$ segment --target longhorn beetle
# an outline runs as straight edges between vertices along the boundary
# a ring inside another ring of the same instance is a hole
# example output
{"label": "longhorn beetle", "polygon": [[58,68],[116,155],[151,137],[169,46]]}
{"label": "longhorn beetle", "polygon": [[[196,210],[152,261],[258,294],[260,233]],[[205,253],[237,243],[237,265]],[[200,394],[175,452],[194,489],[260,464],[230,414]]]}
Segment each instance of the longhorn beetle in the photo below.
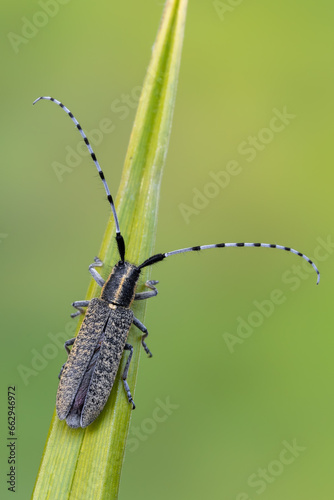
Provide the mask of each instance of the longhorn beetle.
{"label": "longhorn beetle", "polygon": [[260,243],[222,243],[190,247],[153,255],[139,265],[132,264],[125,260],[125,245],[120,229],[115,206],[103,173],[89,142],[79,123],[67,107],[54,98],[43,96],[35,100],[33,104],[43,99],[55,102],[67,113],[79,131],[88,149],[102,180],[113,215],[116,228],[116,241],[120,259],[105,282],[95,268],[104,265],[97,256],[89,267],[89,271],[96,282],[102,289],[100,297],[89,300],[74,301],[71,305],[78,310],[70,316],[74,317],[85,313],[83,308],[87,308],[78,336],[65,342],[65,348],[68,354],[68,358],[59,375],[60,380],[57,393],[56,409],[60,420],[66,419],[67,424],[72,428],[86,427],[96,419],[103,409],[110,394],[124,350],[130,351],[122,377],[128,400],[134,410],[135,406],[127,380],[128,371],[134,348],[126,342],[130,327],[133,323],[142,333],[141,343],[148,356],[152,355],[145,342],[148,332],[145,326],[135,317],[130,307],[134,300],[143,300],[156,296],[158,292],[155,286],[159,281],[147,281],[145,285],[151,290],[136,294],[136,287],[142,269],[177,254],[214,248],[239,247],[255,247],[274,248],[287,251],[302,257],[313,267],[317,274],[317,285],[319,282],[320,274],[315,264],[305,255],[289,247],[274,244]]}

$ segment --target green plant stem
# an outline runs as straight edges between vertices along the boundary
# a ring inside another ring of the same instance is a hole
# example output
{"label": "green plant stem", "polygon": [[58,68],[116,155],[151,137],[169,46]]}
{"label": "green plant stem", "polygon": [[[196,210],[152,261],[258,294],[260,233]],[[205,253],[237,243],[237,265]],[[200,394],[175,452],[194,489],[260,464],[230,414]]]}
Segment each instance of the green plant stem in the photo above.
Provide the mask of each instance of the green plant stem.
{"label": "green plant stem", "polygon": [[[134,263],[140,263],[153,253],[155,238],[160,185],[169,142],[183,40],[187,0],[168,0],[166,4],[145,80],[132,132],[116,202],[121,227],[127,247],[126,259]],[[114,499],[118,497],[119,484],[131,414],[120,376],[124,368],[123,360],[108,403],[98,419],[86,429],[70,429],[65,422],[60,422],[54,412],[32,498],[37,499]],[[113,219],[110,217],[98,256],[108,265],[118,261],[114,237],[115,231]],[[139,331],[132,327],[129,333],[129,341],[135,348],[129,371],[128,380],[132,394],[134,394],[141,348]],[[140,301],[133,306],[135,316],[143,322],[145,311],[145,301]],[[87,294],[88,299],[99,295],[100,291],[92,279]],[[148,278],[149,270],[144,270],[142,283]]]}

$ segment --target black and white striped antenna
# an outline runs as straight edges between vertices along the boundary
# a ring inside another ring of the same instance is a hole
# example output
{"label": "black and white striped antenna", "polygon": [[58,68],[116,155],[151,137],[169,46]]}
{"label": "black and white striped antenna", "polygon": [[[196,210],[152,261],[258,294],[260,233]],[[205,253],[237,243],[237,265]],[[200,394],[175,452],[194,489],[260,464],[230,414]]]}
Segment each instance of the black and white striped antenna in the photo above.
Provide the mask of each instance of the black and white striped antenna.
{"label": "black and white striped antenna", "polygon": [[116,240],[120,257],[122,262],[124,262],[125,254],[125,245],[123,237],[120,231],[119,223],[115,207],[109,188],[106,181],[102,170],[98,162],[95,154],[90,144],[88,139],[79,123],[71,112],[63,103],[56,99],[48,96],[42,96],[38,98],[32,103],[34,104],[41,100],[48,100],[54,102],[62,108],[66,112],[73,122],[80,133],[88,149],[92,159],[98,171],[106,192],[108,201],[109,201],[115,222],[116,230]]}
{"label": "black and white striped antenna", "polygon": [[140,269],[158,262],[170,256],[182,253],[196,251],[205,250],[215,248],[240,247],[259,247],[275,249],[284,250],[292,253],[302,258],[308,262],[313,268],[317,274],[317,285],[320,280],[320,274],[318,269],[311,259],[310,259],[304,254],[292,248],[276,244],[258,243],[217,243],[219,244],[214,244],[199,246],[189,247],[172,251],[165,253],[153,255],[138,266]]}
{"label": "black and white striped antenna", "polygon": [[[317,285],[320,280],[320,274],[316,265],[304,254],[292,248],[276,244],[260,243],[244,243],[222,243],[198,246],[189,247],[168,252],[154,255],[147,259],[140,265],[138,267],[140,269],[156,263],[170,256],[182,253],[204,250],[215,248],[242,247],[258,247],[285,250],[305,259],[313,268],[317,274]],[[41,96],[34,101],[33,104],[41,100],[49,100],[56,103],[58,105],[67,113],[79,131],[90,153],[92,159],[98,171],[106,192],[108,201],[109,201],[115,222],[116,230],[116,240],[121,260],[124,263],[125,253],[125,245],[123,237],[121,234],[117,215],[113,200],[102,170],[99,164],[87,137],[83,131],[79,123],[69,109],[62,103],[56,99],[48,96]]]}

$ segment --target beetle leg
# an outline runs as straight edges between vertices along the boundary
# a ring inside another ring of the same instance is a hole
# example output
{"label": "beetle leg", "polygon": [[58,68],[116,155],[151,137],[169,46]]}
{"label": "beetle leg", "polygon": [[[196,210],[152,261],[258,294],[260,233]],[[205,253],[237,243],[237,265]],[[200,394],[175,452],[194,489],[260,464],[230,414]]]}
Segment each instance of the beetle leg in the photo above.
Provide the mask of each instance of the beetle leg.
{"label": "beetle leg", "polygon": [[[70,351],[68,347],[72,345],[74,345],[73,344],[75,340],[75,336],[74,338],[67,340],[64,344],[64,346],[66,350],[68,355],[69,355]],[[62,366],[62,367],[58,376],[59,380],[60,378],[62,373],[65,365],[66,364],[65,362]]]}
{"label": "beetle leg", "polygon": [[65,350],[66,349],[68,355],[70,352],[70,351],[68,347],[74,344],[75,339],[76,337],[73,338],[68,340],[64,343]]}
{"label": "beetle leg", "polygon": [[126,379],[127,379],[129,367],[133,353],[133,346],[129,344],[125,344],[124,350],[129,350],[130,352],[122,375],[122,379],[129,403],[132,404],[132,409],[135,409],[135,405],[133,400],[129,386]]}
{"label": "beetle leg", "polygon": [[[105,282],[98,272],[93,268],[97,267],[101,267],[103,266],[103,262],[97,257],[95,257],[93,263],[89,265],[89,271],[93,278],[100,287],[104,287],[103,286]],[[78,311],[72,314],[71,315],[72,318],[76,317],[85,312],[82,308],[88,306],[90,301],[88,300],[84,300],[82,301],[76,301],[72,303],[72,306],[75,307]]]}
{"label": "beetle leg", "polygon": [[146,280],[145,286],[151,289],[151,291],[149,291],[138,293],[135,294],[135,299],[133,300],[143,300],[156,296],[158,293],[157,287],[153,286],[160,282],[153,280],[148,280],[147,282]]}
{"label": "beetle leg", "polygon": [[79,311],[76,312],[71,314],[72,319],[73,318],[80,315],[80,314],[84,314],[85,312],[82,308],[88,306],[90,301],[88,300],[83,300],[81,301],[76,301],[71,304],[71,305]]}
{"label": "beetle leg", "polygon": [[103,262],[97,257],[95,257],[93,263],[89,265],[89,271],[93,278],[100,287],[104,287],[103,286],[105,282],[104,280],[96,270],[95,267],[101,267],[103,266]]}
{"label": "beetle leg", "polygon": [[138,319],[134,317],[133,320],[133,324],[140,330],[145,334],[142,335],[141,342],[143,347],[145,351],[148,355],[150,357],[152,357],[152,354],[144,341],[144,340],[148,335],[148,331],[144,324],[141,323]]}

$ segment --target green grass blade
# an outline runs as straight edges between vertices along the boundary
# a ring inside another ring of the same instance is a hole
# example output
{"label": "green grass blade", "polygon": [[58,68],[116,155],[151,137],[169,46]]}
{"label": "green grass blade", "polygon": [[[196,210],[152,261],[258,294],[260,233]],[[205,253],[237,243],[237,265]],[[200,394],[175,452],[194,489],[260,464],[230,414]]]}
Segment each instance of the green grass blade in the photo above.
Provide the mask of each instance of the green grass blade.
{"label": "green grass blade", "polygon": [[[169,0],[166,4],[145,80],[132,132],[116,202],[122,232],[127,246],[126,259],[135,263],[140,263],[153,253],[156,229],[160,184],[169,141],[178,77],[187,5],[187,0]],[[54,415],[51,424],[32,498],[37,499],[114,499],[118,497],[119,484],[130,420],[131,410],[126,398],[120,375],[124,367],[123,359],[112,393],[104,410],[98,419],[86,429],[71,429]],[[114,237],[115,228],[111,217],[106,230],[98,257],[108,264],[116,263],[118,259]],[[128,380],[132,393],[134,393],[141,347],[139,331],[131,327],[128,340],[135,348],[129,372]],[[145,311],[145,300],[133,305],[134,314],[143,322]],[[93,280],[88,289],[87,298],[98,296],[100,292]],[[143,284],[148,277],[149,270],[145,269],[143,273]]]}

